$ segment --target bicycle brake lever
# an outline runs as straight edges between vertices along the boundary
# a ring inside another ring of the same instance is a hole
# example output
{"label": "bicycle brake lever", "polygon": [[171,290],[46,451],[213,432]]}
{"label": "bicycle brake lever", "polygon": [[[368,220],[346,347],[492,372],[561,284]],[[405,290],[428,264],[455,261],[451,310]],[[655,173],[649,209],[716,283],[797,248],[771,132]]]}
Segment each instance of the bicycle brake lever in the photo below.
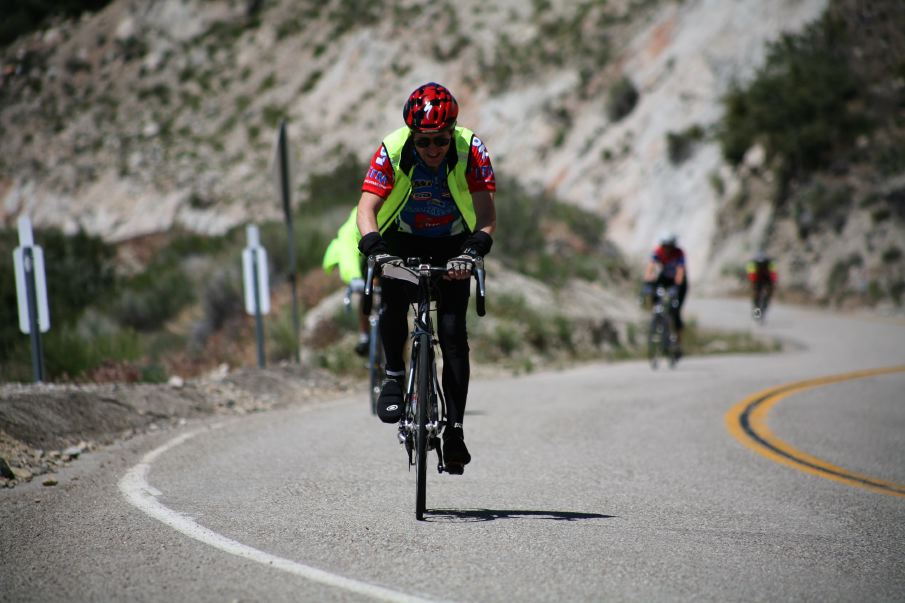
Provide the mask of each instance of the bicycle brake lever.
{"label": "bicycle brake lever", "polygon": [[486,296],[485,279],[485,272],[483,258],[479,257],[475,257],[473,263],[474,274],[476,278],[476,309],[478,316],[483,317],[486,313],[485,300]]}
{"label": "bicycle brake lever", "polygon": [[369,256],[367,262],[367,270],[363,293],[362,308],[365,315],[370,314],[372,308],[373,298],[372,296],[373,280],[375,272],[376,261],[374,256]]}

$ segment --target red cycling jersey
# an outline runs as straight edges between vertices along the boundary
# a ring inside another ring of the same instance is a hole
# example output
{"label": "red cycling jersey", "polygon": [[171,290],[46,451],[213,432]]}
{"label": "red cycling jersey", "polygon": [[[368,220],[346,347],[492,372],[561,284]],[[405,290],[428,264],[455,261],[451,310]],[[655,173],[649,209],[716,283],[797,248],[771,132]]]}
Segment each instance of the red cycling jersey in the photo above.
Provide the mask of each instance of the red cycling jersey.
{"label": "red cycling jersey", "polygon": [[[658,246],[653,253],[651,259],[662,266],[660,274],[661,278],[675,279],[678,267],[685,267],[685,259],[684,252],[678,247],[667,248],[663,246]],[[685,276],[687,280],[687,269]]]}

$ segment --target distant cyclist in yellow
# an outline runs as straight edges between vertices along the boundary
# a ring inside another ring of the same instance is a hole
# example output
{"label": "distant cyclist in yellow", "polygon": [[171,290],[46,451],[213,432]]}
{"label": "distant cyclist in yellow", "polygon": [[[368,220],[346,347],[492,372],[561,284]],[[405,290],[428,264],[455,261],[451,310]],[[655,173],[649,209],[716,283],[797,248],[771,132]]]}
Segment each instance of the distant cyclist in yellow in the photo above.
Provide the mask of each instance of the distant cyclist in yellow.
{"label": "distant cyclist in yellow", "polygon": [[[360,237],[356,221],[357,209],[353,208],[348,219],[339,229],[336,236],[330,243],[325,252],[323,260],[323,268],[328,274],[337,266],[342,281],[348,285],[353,293],[360,293],[364,290],[363,267],[365,259],[358,250],[358,242]],[[358,315],[359,336],[355,348],[356,353],[361,356],[367,356],[369,347],[369,329],[368,318],[359,306]]]}

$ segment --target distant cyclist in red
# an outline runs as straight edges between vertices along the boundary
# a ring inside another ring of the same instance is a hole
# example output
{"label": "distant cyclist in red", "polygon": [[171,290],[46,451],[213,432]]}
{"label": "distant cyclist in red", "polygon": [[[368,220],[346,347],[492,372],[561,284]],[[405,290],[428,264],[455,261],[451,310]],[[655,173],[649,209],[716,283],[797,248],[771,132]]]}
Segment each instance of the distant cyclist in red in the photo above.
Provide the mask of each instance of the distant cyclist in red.
{"label": "distant cyclist in red", "polygon": [[[496,223],[494,201],[495,177],[486,146],[472,131],[457,125],[458,103],[446,87],[432,82],[419,87],[409,97],[403,108],[405,126],[387,135],[372,158],[363,186],[356,219],[362,237],[358,247],[365,256],[374,256],[379,264],[410,257],[430,257],[432,265],[447,265],[447,277],[439,285],[437,333],[443,358],[442,386],[447,404],[447,425],[443,434],[443,453],[447,464],[463,467],[471,458],[465,443],[462,425],[468,390],[470,371],[466,321],[472,258],[482,257],[490,251]],[[398,280],[382,279],[382,294],[386,312],[380,328],[386,356],[386,377],[378,401],[378,416],[385,423],[397,423],[402,417],[405,367],[403,353],[407,334],[408,290]]]}
{"label": "distant cyclist in red", "polygon": [[653,290],[658,286],[675,287],[675,296],[679,305],[674,309],[673,318],[676,326],[677,344],[681,346],[682,335],[684,324],[681,317],[681,311],[687,292],[688,284],[685,255],[682,249],[677,246],[677,235],[671,232],[663,232],[659,237],[659,245],[653,252],[645,271],[644,278],[646,288]]}

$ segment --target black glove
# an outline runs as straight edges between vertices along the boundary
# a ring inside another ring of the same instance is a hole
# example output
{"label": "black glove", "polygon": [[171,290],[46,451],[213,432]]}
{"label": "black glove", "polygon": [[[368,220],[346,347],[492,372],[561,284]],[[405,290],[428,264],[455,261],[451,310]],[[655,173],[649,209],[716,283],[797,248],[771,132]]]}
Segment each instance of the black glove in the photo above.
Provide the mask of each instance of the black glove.
{"label": "black glove", "polygon": [[358,244],[358,248],[361,253],[366,256],[374,256],[390,253],[386,244],[380,233],[375,231],[367,234],[362,237]]}
{"label": "black glove", "polygon": [[483,231],[479,230],[468,237],[463,244],[461,250],[462,254],[470,256],[473,258],[482,257],[488,254],[492,246],[493,241],[490,235]]}

